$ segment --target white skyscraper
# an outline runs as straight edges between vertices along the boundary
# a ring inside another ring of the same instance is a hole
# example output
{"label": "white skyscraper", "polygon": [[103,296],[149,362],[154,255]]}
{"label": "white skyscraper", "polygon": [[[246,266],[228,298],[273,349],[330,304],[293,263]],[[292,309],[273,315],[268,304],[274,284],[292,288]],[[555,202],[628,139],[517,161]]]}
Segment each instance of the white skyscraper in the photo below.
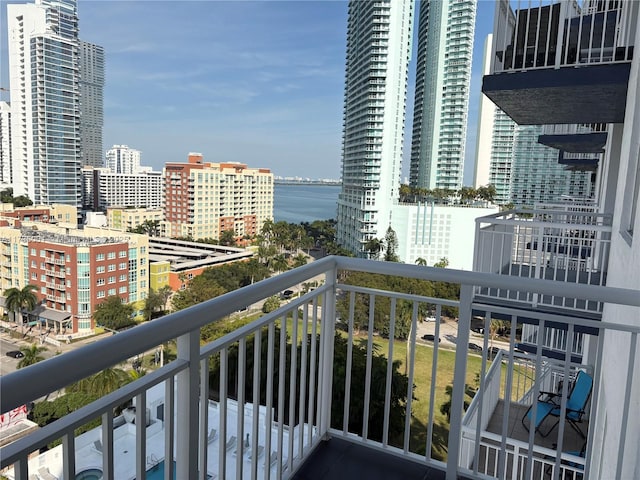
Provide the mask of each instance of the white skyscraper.
{"label": "white skyscraper", "polygon": [[472,58],[476,10],[476,0],[422,0],[420,4],[415,97],[410,173],[410,184],[415,187],[432,189],[437,188],[458,190],[462,186]]}
{"label": "white skyscraper", "polygon": [[106,167],[110,169],[112,173],[131,174],[135,174],[139,172],[140,168],[140,161],[141,151],[130,148],[126,145],[114,145],[111,149],[106,152]]}
{"label": "white skyscraper", "polygon": [[105,81],[105,64],[103,47],[84,41],[79,41],[80,59],[81,131],[82,166],[103,167],[103,156],[102,130],[103,126],[103,92]]}
{"label": "white skyscraper", "polygon": [[0,102],[0,188],[4,189],[12,185],[11,166],[11,127],[10,120],[11,116],[10,109],[10,105],[6,102]]}
{"label": "white skyscraper", "polygon": [[[501,205],[511,203],[511,174],[516,123],[496,106],[489,98],[481,93],[477,138],[474,183],[475,188],[491,184],[496,188],[495,203]],[[483,75],[490,74],[490,67],[492,35],[488,35],[484,45],[483,58]]]}
{"label": "white skyscraper", "polygon": [[366,256],[365,245],[370,239],[383,237],[390,224],[393,201],[397,199],[400,181],[408,68],[411,52],[414,0],[383,0],[372,2],[353,0],[349,4],[343,137],[342,188],[338,201],[337,238],[340,245],[360,256]]}
{"label": "white skyscraper", "polygon": [[46,204],[60,203],[80,206],[80,107],[79,82],[78,23],[75,0],[36,0],[36,4],[9,4],[7,8],[12,140],[13,181],[14,193],[28,195],[35,203]]}

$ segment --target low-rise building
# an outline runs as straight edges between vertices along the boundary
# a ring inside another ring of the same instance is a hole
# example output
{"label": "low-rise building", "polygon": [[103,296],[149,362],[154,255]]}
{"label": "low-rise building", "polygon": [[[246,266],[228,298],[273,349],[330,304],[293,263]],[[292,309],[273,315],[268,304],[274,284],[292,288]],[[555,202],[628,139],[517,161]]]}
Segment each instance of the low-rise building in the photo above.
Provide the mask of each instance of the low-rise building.
{"label": "low-rise building", "polygon": [[25,316],[30,327],[40,326],[43,334],[49,334],[58,339],[89,334],[96,327],[91,315],[97,306],[108,297],[118,296],[126,303],[138,302],[146,298],[148,291],[148,239],[145,235],[125,234],[104,229],[87,227],[81,230],[61,227],[44,223],[25,222],[19,227],[10,226],[6,221],[0,221],[1,280],[3,292],[12,287],[23,288],[27,285],[35,285],[39,305]]}
{"label": "low-rise building", "polygon": [[153,222],[158,228],[158,232],[152,232],[156,235],[162,235],[164,228],[164,213],[162,209],[157,208],[128,208],[115,206],[107,208],[107,223],[109,228],[121,231],[130,231],[148,222]]}

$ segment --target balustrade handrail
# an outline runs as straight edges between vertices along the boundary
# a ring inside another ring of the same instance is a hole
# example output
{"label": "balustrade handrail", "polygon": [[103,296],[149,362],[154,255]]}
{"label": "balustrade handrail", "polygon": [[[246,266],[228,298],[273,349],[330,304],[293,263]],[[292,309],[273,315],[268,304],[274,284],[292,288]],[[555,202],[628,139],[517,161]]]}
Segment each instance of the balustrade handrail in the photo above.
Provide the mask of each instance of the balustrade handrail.
{"label": "balustrade handrail", "polygon": [[38,363],[0,378],[0,411],[6,412],[76,381],[82,379],[168,341],[188,333],[256,302],[272,296],[286,288],[303,282],[319,274],[327,274],[335,269],[341,269],[455,283],[463,285],[526,290],[552,295],[561,290],[565,296],[640,307],[640,297],[636,290],[577,284],[546,280],[511,277],[487,273],[475,272],[335,256],[330,256],[306,265],[191,307],[152,321],[94,343]]}
{"label": "balustrade handrail", "polygon": [[[517,209],[491,214],[476,218],[476,224],[488,223],[493,224],[513,225],[514,223],[521,224],[533,227],[553,227],[567,229],[597,230],[602,231],[611,231],[612,214],[561,210],[543,209]],[[602,218],[602,224],[597,224],[577,223],[565,221],[546,221],[533,217],[536,215],[552,215],[555,214],[563,216]],[[532,217],[516,217],[516,215],[527,215]]]}

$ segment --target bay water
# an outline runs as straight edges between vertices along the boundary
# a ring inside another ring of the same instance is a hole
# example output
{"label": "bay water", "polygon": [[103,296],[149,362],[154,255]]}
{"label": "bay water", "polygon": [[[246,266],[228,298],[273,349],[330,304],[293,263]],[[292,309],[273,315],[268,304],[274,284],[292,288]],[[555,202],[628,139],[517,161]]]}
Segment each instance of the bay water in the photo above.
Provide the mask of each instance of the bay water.
{"label": "bay water", "polygon": [[274,222],[283,221],[298,224],[304,222],[312,222],[316,220],[336,219],[338,195],[342,187],[334,185],[294,184],[275,184],[274,189]]}

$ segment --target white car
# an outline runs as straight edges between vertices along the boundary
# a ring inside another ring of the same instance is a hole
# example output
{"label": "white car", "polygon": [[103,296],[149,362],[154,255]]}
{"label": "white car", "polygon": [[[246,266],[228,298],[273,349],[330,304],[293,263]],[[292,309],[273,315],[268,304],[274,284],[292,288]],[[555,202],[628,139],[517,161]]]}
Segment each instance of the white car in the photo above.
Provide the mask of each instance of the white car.
{"label": "white car", "polygon": [[426,322],[435,322],[436,320],[437,319],[433,316],[427,316],[425,319]]}

